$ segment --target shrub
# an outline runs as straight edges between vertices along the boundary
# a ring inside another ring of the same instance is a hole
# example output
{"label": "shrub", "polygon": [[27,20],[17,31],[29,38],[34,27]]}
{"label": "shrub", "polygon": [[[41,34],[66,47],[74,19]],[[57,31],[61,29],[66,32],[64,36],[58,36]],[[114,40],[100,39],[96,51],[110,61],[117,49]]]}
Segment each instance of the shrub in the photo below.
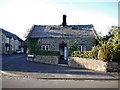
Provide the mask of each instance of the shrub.
{"label": "shrub", "polygon": [[99,46],[94,46],[91,51],[91,57],[92,59],[96,59],[97,61],[98,57]]}
{"label": "shrub", "polygon": [[75,51],[71,52],[71,55],[69,56],[75,57],[79,57],[79,56],[81,52],[79,51]]}
{"label": "shrub", "polygon": [[68,54],[68,56],[72,56],[72,55],[74,52],[75,50],[76,52],[77,48],[76,44],[73,44],[73,45],[69,47]]}
{"label": "shrub", "polygon": [[91,51],[84,51],[83,54],[83,58],[91,58]]}
{"label": "shrub", "polygon": [[91,51],[82,51],[84,52],[79,51],[75,51],[70,55],[73,57],[74,57],[87,58],[91,58]]}
{"label": "shrub", "polygon": [[114,46],[105,44],[103,45],[99,48],[98,55],[98,59],[104,61],[111,61],[113,59],[114,49],[113,51],[113,47]]}
{"label": "shrub", "polygon": [[40,55],[48,55],[59,56],[59,51],[46,51],[41,50],[37,51],[33,54]]}
{"label": "shrub", "polygon": [[99,60],[106,61],[104,62],[109,61],[111,61],[120,62],[120,45],[116,44],[112,44],[110,43],[108,44],[104,44],[101,46],[97,46],[93,47],[91,51],[82,51],[84,52],[78,51],[72,51],[70,55],[70,56],[74,57],[89,58]]}

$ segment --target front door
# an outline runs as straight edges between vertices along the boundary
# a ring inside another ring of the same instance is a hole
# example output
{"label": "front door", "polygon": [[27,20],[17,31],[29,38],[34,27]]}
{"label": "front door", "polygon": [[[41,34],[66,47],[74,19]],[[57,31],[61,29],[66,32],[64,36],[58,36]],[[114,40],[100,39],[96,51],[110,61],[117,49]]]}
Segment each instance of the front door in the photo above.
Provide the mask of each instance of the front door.
{"label": "front door", "polygon": [[59,45],[59,54],[60,52],[59,63],[62,64],[67,64],[67,44],[63,42],[60,44]]}

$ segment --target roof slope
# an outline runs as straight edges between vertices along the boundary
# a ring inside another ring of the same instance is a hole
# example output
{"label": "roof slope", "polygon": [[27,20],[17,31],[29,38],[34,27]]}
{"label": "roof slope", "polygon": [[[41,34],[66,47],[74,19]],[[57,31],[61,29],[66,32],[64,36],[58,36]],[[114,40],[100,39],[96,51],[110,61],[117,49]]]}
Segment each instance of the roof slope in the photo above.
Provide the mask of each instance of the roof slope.
{"label": "roof slope", "polygon": [[6,36],[10,38],[14,38],[15,40],[24,41],[16,35],[12,33],[0,28],[0,32],[1,32],[6,35]]}
{"label": "roof slope", "polygon": [[94,33],[94,29],[93,25],[71,25],[63,27],[64,26],[56,25],[34,25],[31,29],[30,34],[29,32],[28,37],[32,38],[36,38],[49,37],[95,37],[96,35],[95,31]]}

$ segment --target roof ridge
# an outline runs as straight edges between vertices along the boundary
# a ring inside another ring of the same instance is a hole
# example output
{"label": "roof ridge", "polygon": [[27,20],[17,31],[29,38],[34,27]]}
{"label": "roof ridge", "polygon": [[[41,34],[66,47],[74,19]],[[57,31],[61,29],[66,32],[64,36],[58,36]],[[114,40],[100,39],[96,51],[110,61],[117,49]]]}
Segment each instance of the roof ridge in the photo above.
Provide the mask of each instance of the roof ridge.
{"label": "roof ridge", "polygon": [[0,29],[2,32],[3,33],[8,37],[20,40],[20,41],[24,41],[22,39],[15,34],[8,31],[1,28]]}

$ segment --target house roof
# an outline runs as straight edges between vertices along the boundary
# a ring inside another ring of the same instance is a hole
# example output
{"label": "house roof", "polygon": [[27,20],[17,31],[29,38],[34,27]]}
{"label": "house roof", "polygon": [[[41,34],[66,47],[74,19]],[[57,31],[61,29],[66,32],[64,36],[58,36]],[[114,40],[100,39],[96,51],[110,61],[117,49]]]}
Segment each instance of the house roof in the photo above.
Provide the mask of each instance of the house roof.
{"label": "house roof", "polygon": [[30,33],[28,35],[28,39],[30,37],[31,38],[35,38],[50,37],[95,37],[96,35],[96,33],[92,24],[90,25],[68,25],[64,27],[60,25],[33,25],[33,27],[31,29]]}
{"label": "house roof", "polygon": [[14,38],[15,40],[24,41],[16,35],[12,33],[0,28],[0,32],[1,32],[7,36],[5,37]]}

